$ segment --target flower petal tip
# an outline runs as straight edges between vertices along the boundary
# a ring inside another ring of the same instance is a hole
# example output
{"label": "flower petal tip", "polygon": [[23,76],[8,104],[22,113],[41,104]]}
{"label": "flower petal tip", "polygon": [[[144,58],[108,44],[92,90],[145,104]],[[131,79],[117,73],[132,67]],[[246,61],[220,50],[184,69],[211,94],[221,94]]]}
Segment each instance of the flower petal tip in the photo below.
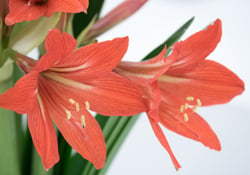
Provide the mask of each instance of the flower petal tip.
{"label": "flower petal tip", "polygon": [[176,165],[175,166],[176,171],[177,171],[182,167],[179,165],[180,164]]}
{"label": "flower petal tip", "polygon": [[9,26],[13,25],[14,23],[7,15],[5,18],[5,24]]}

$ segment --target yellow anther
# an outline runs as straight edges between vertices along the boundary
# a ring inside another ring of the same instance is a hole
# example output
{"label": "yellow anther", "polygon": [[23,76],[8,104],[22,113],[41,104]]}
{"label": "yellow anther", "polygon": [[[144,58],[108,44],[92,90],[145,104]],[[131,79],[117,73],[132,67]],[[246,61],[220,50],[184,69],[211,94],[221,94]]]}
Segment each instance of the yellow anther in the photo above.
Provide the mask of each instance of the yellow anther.
{"label": "yellow anther", "polygon": [[86,126],[85,120],[85,116],[83,115],[81,115],[81,123],[83,128],[87,127]]}
{"label": "yellow anther", "polygon": [[75,104],[75,101],[71,98],[70,97],[69,101],[71,104]]}
{"label": "yellow anther", "polygon": [[184,107],[185,110],[189,108],[189,104],[187,102],[186,104],[185,102]]}
{"label": "yellow anther", "polygon": [[184,113],[184,120],[186,123],[189,119],[188,114],[186,113]]}
{"label": "yellow anther", "polygon": [[65,110],[67,117],[68,121],[71,117],[71,112],[69,110],[65,109]]}
{"label": "yellow anther", "polygon": [[77,113],[78,111],[79,113],[80,109],[79,103],[75,103]]}
{"label": "yellow anther", "polygon": [[194,99],[194,97],[190,96],[185,98],[187,99],[185,100],[189,101],[193,101]]}
{"label": "yellow anther", "polygon": [[180,111],[181,113],[184,112],[184,105],[181,105],[180,107]]}
{"label": "yellow anther", "polygon": [[202,105],[201,100],[197,98],[196,100],[198,108],[199,107]]}
{"label": "yellow anther", "polygon": [[87,101],[85,101],[85,105],[87,110],[89,110],[90,106],[89,102]]}

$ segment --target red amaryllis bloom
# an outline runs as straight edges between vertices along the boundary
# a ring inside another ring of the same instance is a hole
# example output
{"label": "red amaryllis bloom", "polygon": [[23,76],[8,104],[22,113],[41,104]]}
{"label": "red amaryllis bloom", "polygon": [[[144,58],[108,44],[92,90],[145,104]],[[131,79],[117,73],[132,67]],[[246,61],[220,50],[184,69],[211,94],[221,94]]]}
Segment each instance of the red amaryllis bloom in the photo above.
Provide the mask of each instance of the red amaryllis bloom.
{"label": "red amaryllis bloom", "polygon": [[85,12],[86,14],[89,3],[89,0],[9,0],[9,13],[6,17],[4,22],[8,25],[13,25],[14,23],[18,23],[24,21],[28,21],[36,19],[44,15],[48,17],[52,15],[53,13],[58,11],[63,12],[72,13]]}
{"label": "red amaryllis bloom", "polygon": [[47,52],[36,65],[36,61],[21,57],[17,58],[17,63],[27,74],[16,83],[14,87],[10,89],[5,93],[0,95],[0,106],[7,109],[13,110],[21,114],[28,113],[28,124],[34,145],[42,160],[43,165],[47,169],[51,168],[59,159],[58,153],[56,133],[54,129],[52,120],[70,145],[85,158],[92,162],[98,169],[104,166],[106,156],[106,152],[104,138],[101,130],[97,122],[91,115],[88,110],[92,110],[104,115],[121,115],[125,116],[137,114],[146,110],[142,96],[144,92],[130,81],[112,72],[112,69],[119,63],[126,51],[128,46],[128,38],[118,38],[111,41],[88,45],[74,51],[77,44],[76,40],[71,36],[66,33],[61,34],[58,30],[51,30],[45,41],[45,45]]}
{"label": "red amaryllis bloom", "polygon": [[171,150],[167,140],[159,125],[159,123],[170,130],[184,136],[200,142],[211,149],[220,150],[221,148],[219,140],[211,128],[205,120],[195,112],[198,107],[225,103],[230,101],[234,97],[242,93],[244,89],[244,83],[231,71],[222,65],[213,61],[205,59],[216,47],[221,38],[221,20],[216,20],[213,25],[208,26],[206,30],[201,31],[195,34],[183,41],[176,43],[172,48],[172,54],[168,57],[164,59],[165,49],[157,56],[151,60],[140,63],[123,62],[119,64],[115,71],[140,85],[147,97],[149,106],[147,113],[152,127],[158,139],[168,152],[176,168],[180,168],[180,166]]}

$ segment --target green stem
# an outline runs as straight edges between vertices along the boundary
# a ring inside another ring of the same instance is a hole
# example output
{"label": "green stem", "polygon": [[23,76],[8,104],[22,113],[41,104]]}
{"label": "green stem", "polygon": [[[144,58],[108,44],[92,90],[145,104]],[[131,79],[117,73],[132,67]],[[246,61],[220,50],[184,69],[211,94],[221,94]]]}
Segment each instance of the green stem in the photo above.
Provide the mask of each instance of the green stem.
{"label": "green stem", "polygon": [[[0,108],[0,156],[1,154],[0,161],[0,174],[6,175],[10,174],[11,175],[20,175],[20,155],[18,150],[19,146],[18,144],[15,115],[15,112],[13,111],[8,110]],[[0,69],[0,94],[4,93],[5,91],[11,87],[12,87],[12,80],[13,64],[11,63],[7,63],[1,68]]]}

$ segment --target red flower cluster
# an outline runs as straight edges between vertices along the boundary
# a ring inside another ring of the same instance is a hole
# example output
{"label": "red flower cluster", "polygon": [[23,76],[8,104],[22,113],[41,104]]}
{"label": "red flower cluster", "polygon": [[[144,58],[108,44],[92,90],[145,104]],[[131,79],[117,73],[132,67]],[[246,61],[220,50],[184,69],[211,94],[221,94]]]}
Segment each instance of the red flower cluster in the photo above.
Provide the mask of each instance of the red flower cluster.
{"label": "red flower cluster", "polygon": [[5,93],[0,95],[0,106],[7,109],[13,110],[21,114],[28,113],[28,124],[32,139],[37,151],[41,157],[44,167],[47,169],[51,168],[59,159],[58,152],[57,139],[52,120],[53,120],[62,134],[71,146],[85,158],[92,162],[98,169],[104,166],[106,155],[106,151],[104,139],[101,129],[96,121],[89,112],[90,109],[100,114],[111,116],[118,115],[126,116],[138,114],[146,109],[142,91],[133,83],[127,79],[116,74],[112,71],[121,60],[127,49],[128,45],[128,38],[118,38],[111,41],[88,45],[74,51],[77,44],[76,40],[71,36],[66,33],[61,34],[58,30],[51,30],[48,35],[45,42],[47,53],[41,58],[39,62],[25,58],[17,58],[17,63],[27,74],[16,83],[14,87],[10,89]]}
{"label": "red flower cluster", "polygon": [[[21,114],[28,113],[28,125],[35,147],[41,158],[45,169],[49,169],[59,160],[57,138],[53,123],[53,121],[69,144],[86,159],[92,162],[97,169],[101,168],[105,165],[106,153],[105,140],[100,127],[88,110],[94,111],[100,114],[110,116],[128,116],[146,112],[154,132],[160,142],[168,152],[176,168],[180,167],[159,124],[179,134],[200,142],[211,149],[220,150],[221,148],[219,140],[207,122],[195,112],[198,107],[225,103],[230,101],[233,97],[242,93],[244,89],[244,83],[230,70],[218,63],[205,59],[216,47],[221,38],[221,20],[216,20],[212,25],[183,41],[175,43],[169,56],[165,58],[166,48],[158,55],[150,60],[137,63],[133,62],[120,62],[128,47],[128,38],[119,38],[109,41],[92,44],[76,49],[77,43],[73,37],[56,29],[50,31],[45,41],[46,54],[38,61],[17,54],[16,63],[26,74],[10,89],[0,96],[0,106],[17,112]],[[10,25],[20,22],[34,20],[44,15],[48,17],[57,11],[73,13],[80,12],[86,12],[89,4],[89,0],[9,0],[9,12],[5,19],[5,24]],[[114,21],[117,22],[121,16],[125,18],[142,6],[147,0],[141,0],[130,13],[126,14],[123,10],[128,4],[132,7],[133,1],[127,1],[96,24],[94,30],[90,31],[89,38],[106,30],[103,26],[112,26]]]}
{"label": "red flower cluster", "polygon": [[157,56],[148,61],[138,63],[128,62],[121,62],[114,71],[129,79],[140,86],[148,100],[148,106],[147,113],[152,127],[158,139],[170,155],[176,169],[181,167],[175,158],[165,137],[159,125],[160,122],[166,128],[184,136],[200,142],[211,149],[220,150],[221,146],[217,137],[205,120],[200,117],[196,112],[197,107],[227,103],[234,97],[242,93],[244,89],[244,83],[235,74],[225,67],[220,64],[210,60],[204,60],[216,47],[221,38],[221,20],[216,20],[213,25],[208,26],[206,30],[203,30],[191,36],[187,39],[177,43],[173,46],[171,55],[165,58],[166,48]]}

